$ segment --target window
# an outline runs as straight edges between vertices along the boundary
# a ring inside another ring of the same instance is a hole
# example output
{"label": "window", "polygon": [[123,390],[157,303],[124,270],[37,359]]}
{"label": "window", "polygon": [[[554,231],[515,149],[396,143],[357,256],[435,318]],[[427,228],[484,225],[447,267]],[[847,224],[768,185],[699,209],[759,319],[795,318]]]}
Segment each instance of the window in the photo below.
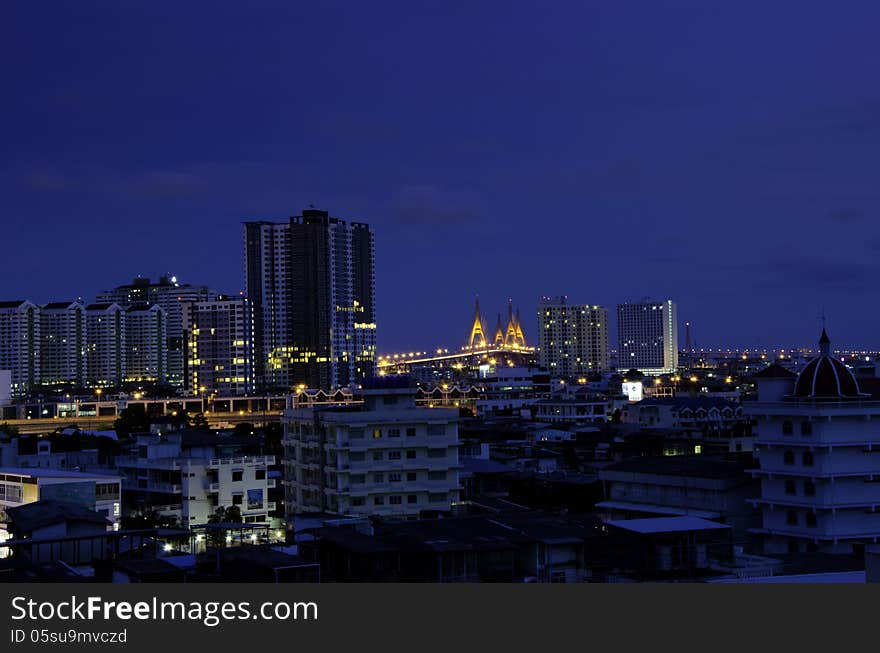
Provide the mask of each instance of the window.
{"label": "window", "polygon": [[407,496],[407,503],[409,504],[413,504],[417,503],[417,495],[412,494]]}
{"label": "window", "polygon": [[789,420],[785,420],[782,424],[782,431],[784,435],[791,435],[793,432],[793,423]]}
{"label": "window", "polygon": [[432,471],[428,473],[428,480],[433,481],[446,480],[446,471]]}
{"label": "window", "polygon": [[794,453],[790,450],[785,450],[783,457],[783,461],[785,465],[794,465]]}
{"label": "window", "polygon": [[364,433],[363,429],[349,429],[349,438],[354,439],[361,439],[364,437]]}
{"label": "window", "polygon": [[412,437],[416,436],[416,428],[414,427],[407,427],[406,430],[406,436],[408,437]]}
{"label": "window", "polygon": [[349,457],[350,462],[361,462],[365,461],[365,452],[350,452]]}
{"label": "window", "polygon": [[795,481],[790,479],[785,481],[785,495],[795,495],[796,493]]}
{"label": "window", "polygon": [[373,482],[376,483],[383,483],[384,481],[384,474],[382,473],[374,473],[373,476]]}
{"label": "window", "polygon": [[429,502],[434,503],[441,503],[446,502],[447,498],[446,493],[429,493],[428,498],[429,496]]}
{"label": "window", "polygon": [[816,492],[815,483],[812,481],[808,480],[804,482],[804,495],[811,497],[815,496],[815,490]]}
{"label": "window", "polygon": [[817,518],[815,512],[807,512],[805,516],[805,522],[807,527],[814,528],[817,526]]}
{"label": "window", "polygon": [[384,505],[384,497],[382,496],[377,496],[373,498],[373,504],[378,506],[383,505]]}
{"label": "window", "polygon": [[389,497],[389,503],[392,505],[400,505],[402,502],[402,497],[398,495],[393,495]]}
{"label": "window", "polygon": [[801,422],[801,434],[807,436],[812,434],[812,424],[810,420],[805,420]]}
{"label": "window", "polygon": [[381,451],[374,451],[372,455],[372,459],[375,461],[379,461],[383,460],[383,452]]}
{"label": "window", "polygon": [[393,405],[397,403],[397,397],[395,396],[387,396],[383,397],[383,404],[386,405]]}
{"label": "window", "polygon": [[786,523],[789,525],[798,525],[798,516],[796,511],[792,510],[788,510],[786,513]]}
{"label": "window", "polygon": [[350,480],[352,484],[364,484],[366,480],[365,474],[354,474],[350,476]]}
{"label": "window", "polygon": [[236,471],[232,471],[232,481],[235,482],[242,481],[243,479],[243,471],[239,470],[234,470]]}
{"label": "window", "polygon": [[446,449],[428,449],[428,458],[446,458]]}
{"label": "window", "polygon": [[381,429],[375,429],[372,431],[372,435],[373,439],[379,439],[383,436],[382,435]]}
{"label": "window", "polygon": [[802,462],[804,466],[808,467],[812,467],[814,463],[814,457],[812,451],[804,451],[802,455]]}
{"label": "window", "polygon": [[408,472],[407,475],[407,481],[412,482],[417,481],[417,472]]}
{"label": "window", "polygon": [[363,497],[353,497],[352,500],[352,506],[356,507],[360,507],[365,505],[365,498]]}
{"label": "window", "polygon": [[390,437],[395,438],[400,437],[400,429],[396,428],[394,429],[389,429],[388,432],[388,437]]}
{"label": "window", "polygon": [[396,482],[401,482],[402,478],[401,474],[399,473],[389,473],[389,482],[395,483]]}
{"label": "window", "polygon": [[266,470],[264,469],[259,469],[255,470],[255,479],[258,480],[264,480],[266,477]]}
{"label": "window", "polygon": [[406,458],[409,459],[415,459],[417,456],[417,452],[414,450],[407,450],[406,454]]}
{"label": "window", "polygon": [[232,504],[235,505],[241,505],[243,502],[243,495],[241,494],[234,494],[232,497]]}
{"label": "window", "polygon": [[438,425],[430,424],[427,428],[427,436],[440,436],[445,435],[446,430],[444,425]]}
{"label": "window", "polygon": [[391,460],[400,460],[401,458],[401,452],[399,451],[389,451],[388,455],[388,459]]}

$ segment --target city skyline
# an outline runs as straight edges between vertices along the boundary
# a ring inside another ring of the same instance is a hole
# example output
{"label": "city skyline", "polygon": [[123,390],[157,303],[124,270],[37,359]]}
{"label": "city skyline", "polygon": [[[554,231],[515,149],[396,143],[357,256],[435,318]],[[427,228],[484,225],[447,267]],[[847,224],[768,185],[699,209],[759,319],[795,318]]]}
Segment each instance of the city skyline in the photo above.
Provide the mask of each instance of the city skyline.
{"label": "city skyline", "polygon": [[[311,204],[372,225],[376,234],[379,345],[382,350],[426,348],[449,342],[478,293],[491,306],[514,294],[528,334],[537,326],[529,302],[553,293],[608,307],[644,296],[673,297],[705,346],[810,344],[823,307],[841,346],[873,347],[876,316],[857,309],[870,302],[879,232],[874,184],[877,97],[862,84],[871,77],[877,7],[862,4],[830,21],[819,8],[801,7],[798,12],[755,4],[705,11],[640,3],[635,22],[628,8],[577,6],[533,12],[484,4],[413,14],[413,7],[282,8],[271,18],[243,6],[197,17],[159,8],[106,10],[81,4],[54,8],[52,20],[23,4],[11,8],[1,52],[24,63],[9,72],[1,131],[6,150],[0,182],[9,270],[0,297],[51,302],[95,293],[139,273],[151,276],[170,270],[190,283],[210,283],[231,294],[244,290],[239,239],[243,220],[283,220]],[[282,48],[289,25],[304,25],[298,49]],[[240,25],[250,28],[234,42],[225,35]],[[432,318],[414,326],[413,315],[430,311]],[[329,33],[338,46],[321,47]]]}

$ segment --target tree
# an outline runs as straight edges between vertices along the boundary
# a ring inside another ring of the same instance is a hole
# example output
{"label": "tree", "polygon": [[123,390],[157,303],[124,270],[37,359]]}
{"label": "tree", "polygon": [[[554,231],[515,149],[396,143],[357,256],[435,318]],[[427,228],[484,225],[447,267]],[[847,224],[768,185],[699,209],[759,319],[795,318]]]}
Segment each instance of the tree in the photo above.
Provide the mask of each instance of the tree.
{"label": "tree", "polygon": [[[227,507],[219,506],[208,519],[208,524],[238,523],[242,523],[242,519],[241,512],[238,506],[231,506]],[[211,529],[209,533],[209,539],[213,545],[219,547],[225,545],[225,530],[219,529]]]}
{"label": "tree", "polygon": [[162,515],[155,511],[147,511],[147,512],[129,516],[123,516],[121,520],[122,528],[126,530],[130,529],[134,530],[158,528],[169,529],[179,528],[179,519],[175,516],[170,516]]}
{"label": "tree", "polygon": [[200,411],[191,416],[188,421],[190,427],[197,428],[209,428],[209,423],[203,412]]}
{"label": "tree", "polygon": [[13,438],[19,435],[19,431],[18,427],[9,424],[4,422],[3,424],[0,424],[0,434],[4,434],[10,438]]}
{"label": "tree", "polygon": [[150,421],[145,409],[143,406],[131,406],[122,410],[114,423],[114,428],[117,434],[121,438],[127,438],[133,433],[140,433],[149,432],[150,428]]}

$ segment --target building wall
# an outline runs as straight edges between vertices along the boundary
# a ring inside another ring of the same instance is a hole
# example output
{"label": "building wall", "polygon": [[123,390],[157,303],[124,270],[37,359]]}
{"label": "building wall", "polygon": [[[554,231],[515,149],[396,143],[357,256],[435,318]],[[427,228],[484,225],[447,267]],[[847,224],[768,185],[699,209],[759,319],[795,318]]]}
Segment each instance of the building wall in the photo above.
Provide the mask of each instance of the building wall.
{"label": "building wall", "polygon": [[46,384],[56,384],[65,383],[84,386],[86,376],[86,355],[85,306],[80,302],[72,302],[63,307],[51,304],[43,306],[40,312],[40,332],[41,336],[40,357],[41,383]]}
{"label": "building wall", "polygon": [[0,303],[0,369],[9,371],[12,396],[23,396],[40,382],[40,347],[41,341],[40,330],[39,307],[29,301]]}
{"label": "building wall", "polygon": [[609,368],[608,332],[608,315],[605,307],[585,305],[569,305],[564,297],[556,298],[543,298],[540,303],[538,312],[540,351],[540,363],[553,377],[568,378],[581,377],[592,372],[600,372]]}
{"label": "building wall", "polygon": [[253,363],[254,353],[253,349],[254,323],[250,301],[244,298],[188,303],[184,308],[185,336],[187,349],[186,388],[194,393],[216,392],[222,395],[246,395],[254,390]]}
{"label": "building wall", "polygon": [[298,513],[325,512],[348,515],[417,516],[422,509],[448,510],[459,494],[457,410],[416,408],[410,393],[381,395],[381,402],[361,410],[342,412],[310,408],[288,410],[283,419],[285,430],[285,483],[288,520]]}
{"label": "building wall", "polygon": [[665,300],[660,302],[650,301],[617,305],[618,357],[618,367],[622,370],[635,368],[647,374],[674,373],[678,366],[678,347],[676,306],[672,300]]}

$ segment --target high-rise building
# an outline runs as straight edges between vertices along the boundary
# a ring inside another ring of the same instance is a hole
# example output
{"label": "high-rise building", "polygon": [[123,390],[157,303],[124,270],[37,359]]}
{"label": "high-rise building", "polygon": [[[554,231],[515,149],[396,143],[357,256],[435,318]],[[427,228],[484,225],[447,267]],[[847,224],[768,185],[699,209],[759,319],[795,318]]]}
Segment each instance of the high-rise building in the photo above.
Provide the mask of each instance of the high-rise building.
{"label": "high-rise building", "polygon": [[115,303],[94,303],[85,307],[86,363],[86,384],[95,387],[110,387],[119,385],[126,379],[126,344],[125,309]]}
{"label": "high-rise building", "polygon": [[254,390],[253,359],[254,320],[250,300],[246,298],[228,298],[221,296],[214,300],[190,302],[183,306],[184,335],[187,352],[185,375],[187,389],[193,393],[214,392],[222,396],[245,395]]}
{"label": "high-rise building", "polygon": [[759,460],[753,473],[761,479],[761,498],[755,501],[762,514],[762,525],[758,532],[764,537],[764,551],[771,554],[795,552],[863,553],[866,545],[876,543],[880,537],[880,456],[880,433],[874,423],[880,416],[880,400],[862,391],[855,375],[831,352],[830,341],[824,328],[819,342],[820,354],[806,365],[797,377],[775,363],[756,375],[757,401],[743,403],[744,412],[755,420],[757,432],[756,454]]}
{"label": "high-rise building", "polygon": [[577,378],[592,372],[600,372],[608,369],[609,363],[608,338],[608,313],[606,308],[594,305],[580,305],[568,304],[567,296],[541,297],[538,313],[540,352],[540,364],[556,378]]}
{"label": "high-rise building", "polygon": [[300,385],[324,389],[352,385],[374,374],[376,345],[374,257],[373,235],[368,225],[334,218],[324,211],[307,209],[299,216],[291,217],[289,223],[245,222],[245,248],[247,295],[253,301],[256,315],[258,368],[263,370],[262,385],[289,388]]}
{"label": "high-rise building", "polygon": [[617,310],[618,352],[618,368],[622,370],[636,369],[645,374],[657,374],[674,373],[678,366],[678,351],[676,305],[671,299],[660,301],[645,300],[641,302],[618,304]]}
{"label": "high-rise building", "polygon": [[245,222],[245,241],[246,283],[247,295],[254,307],[254,348],[255,352],[254,373],[259,382],[268,387],[290,387],[289,379],[291,351],[289,307],[290,300],[289,285],[290,279],[289,266],[290,260],[289,223],[259,222]]}
{"label": "high-rise building", "polygon": [[167,375],[167,336],[165,311],[157,304],[151,305],[133,305],[126,310],[125,317],[126,343],[126,378],[131,381],[146,381],[165,382]]}
{"label": "high-rise building", "polygon": [[140,277],[134,279],[131,284],[122,285],[98,294],[97,303],[116,303],[123,307],[159,305],[163,310],[166,324],[166,381],[172,385],[180,386],[184,384],[183,304],[192,301],[205,301],[215,299],[218,294],[206,286],[197,286],[179,283],[176,276],[164,275],[156,282]]}
{"label": "high-rise building", "polygon": [[10,374],[10,388],[13,396],[21,396],[26,394],[40,382],[40,344],[41,346],[39,307],[28,300],[0,302],[0,370],[8,370]]}
{"label": "high-rise building", "polygon": [[40,369],[41,383],[45,385],[69,384],[78,387],[84,387],[86,378],[86,364],[85,305],[79,301],[71,302],[54,302],[43,305],[40,310],[41,335],[40,358]]}
{"label": "high-rise building", "polygon": [[459,497],[458,413],[456,409],[416,407],[414,391],[405,378],[368,379],[356,392],[355,401],[348,405],[317,405],[304,401],[285,412],[283,419],[284,433],[285,502],[288,523],[292,524],[296,514],[320,512],[336,514],[389,517],[418,516],[421,510],[449,510]]}

